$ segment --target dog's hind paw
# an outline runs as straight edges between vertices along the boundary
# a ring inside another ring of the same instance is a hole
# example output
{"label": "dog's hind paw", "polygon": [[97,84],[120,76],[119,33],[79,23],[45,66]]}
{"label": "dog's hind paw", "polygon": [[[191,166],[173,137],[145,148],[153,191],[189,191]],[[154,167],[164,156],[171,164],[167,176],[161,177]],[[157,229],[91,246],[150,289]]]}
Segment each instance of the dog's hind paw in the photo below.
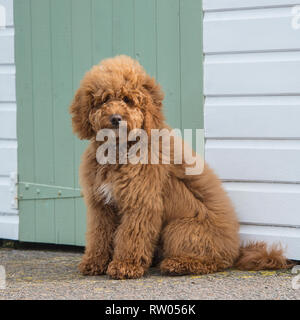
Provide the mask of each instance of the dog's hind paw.
{"label": "dog's hind paw", "polygon": [[214,272],[224,269],[220,267],[210,259],[201,258],[183,257],[169,257],[171,258],[166,258],[162,261],[160,265],[160,269],[163,274],[172,275],[182,275],[193,274],[197,275],[202,274],[206,274]]}
{"label": "dog's hind paw", "polygon": [[112,261],[109,265],[107,271],[107,273],[111,278],[116,279],[134,279],[139,278],[143,276],[145,271],[143,267],[139,265],[135,264],[131,262],[121,261]]}

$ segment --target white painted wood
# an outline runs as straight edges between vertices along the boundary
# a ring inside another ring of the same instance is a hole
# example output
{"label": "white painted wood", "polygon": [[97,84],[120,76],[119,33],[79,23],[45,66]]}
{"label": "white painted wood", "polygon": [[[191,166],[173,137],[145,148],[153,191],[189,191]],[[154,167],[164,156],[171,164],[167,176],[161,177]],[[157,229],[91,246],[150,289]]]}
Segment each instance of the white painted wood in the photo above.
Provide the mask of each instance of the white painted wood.
{"label": "white painted wood", "polygon": [[263,140],[259,141],[239,140],[208,140],[206,144],[206,159],[208,162],[221,178],[225,180],[252,181],[297,182],[300,182],[300,141],[267,141]]}
{"label": "white painted wood", "polygon": [[276,53],[261,53],[243,54],[213,55],[205,57],[204,72],[204,92],[205,96],[232,95],[299,95],[300,91],[300,75],[298,71],[300,68],[300,52],[278,52]]}
{"label": "white painted wood", "polygon": [[16,75],[12,74],[1,73],[1,66],[0,69],[0,101],[16,101],[15,84],[15,76]]}
{"label": "white painted wood", "polygon": [[1,141],[0,139],[0,176],[9,176],[11,172],[16,172],[17,170],[17,146],[16,141]]}
{"label": "white painted wood", "polygon": [[239,217],[239,221],[243,223],[286,226],[296,226],[300,227],[300,184],[282,184],[260,183],[247,183],[225,182],[224,186],[233,202]]}
{"label": "white painted wood", "polygon": [[11,239],[18,239],[18,211],[13,208],[13,195],[10,189],[10,182],[9,178],[12,172],[17,172],[17,152],[16,129],[16,100],[15,77],[14,54],[13,0],[0,0],[0,6],[5,6],[6,20],[6,28],[0,28],[0,238]]}
{"label": "white painted wood", "polygon": [[203,6],[204,10],[222,10],[246,8],[265,7],[280,6],[284,6],[295,5],[300,4],[298,0],[203,0]]}
{"label": "white painted wood", "polygon": [[[10,214],[17,214],[17,210],[12,208],[13,204],[14,205],[12,202],[12,196],[11,189],[10,191],[11,186],[10,182],[9,177],[2,177],[0,180],[0,215],[9,213]],[[1,235],[0,233],[0,237],[1,239]]]}
{"label": "white painted wood", "polygon": [[1,139],[16,139],[16,110],[11,109],[7,110],[4,109],[4,110],[0,108],[0,135]]}
{"label": "white painted wood", "polygon": [[282,247],[286,249],[285,253],[288,259],[299,259],[300,247],[300,228],[277,227],[263,226],[241,225],[240,232],[242,242],[246,243],[250,241],[263,241],[267,242],[270,246],[277,243],[282,245]]}
{"label": "white painted wood", "polygon": [[19,227],[19,217],[16,215],[0,215],[0,238],[5,239],[19,240],[18,239]]}
{"label": "white painted wood", "polygon": [[9,32],[0,29],[0,64],[8,63],[13,64],[14,62],[14,37],[13,30],[9,28]]}
{"label": "white painted wood", "polygon": [[0,101],[0,110],[16,110],[16,102],[4,102]]}
{"label": "white painted wood", "polygon": [[210,138],[268,138],[289,139],[300,138],[300,127],[299,123],[300,115],[300,96],[280,96],[276,97],[207,97],[205,104],[205,137]]}
{"label": "white painted wood", "polygon": [[300,30],[296,30],[292,28],[293,14],[291,8],[274,8],[272,9],[262,9],[256,10],[217,12],[206,14],[204,20],[204,53],[234,52],[241,52],[275,50],[300,50]]}
{"label": "white painted wood", "polygon": [[13,20],[13,0],[0,0],[0,5],[4,6],[4,7],[6,10],[6,26],[8,27],[12,27],[14,25]]}
{"label": "white painted wood", "polygon": [[300,73],[300,30],[292,29],[292,10],[295,5],[300,5],[300,0],[204,0],[204,51],[205,55],[204,72],[205,115],[206,159],[224,181],[224,185],[235,206],[240,222],[248,224],[241,227],[241,239],[254,241],[263,240],[271,244],[281,241],[287,248],[287,257],[300,260],[300,137]]}

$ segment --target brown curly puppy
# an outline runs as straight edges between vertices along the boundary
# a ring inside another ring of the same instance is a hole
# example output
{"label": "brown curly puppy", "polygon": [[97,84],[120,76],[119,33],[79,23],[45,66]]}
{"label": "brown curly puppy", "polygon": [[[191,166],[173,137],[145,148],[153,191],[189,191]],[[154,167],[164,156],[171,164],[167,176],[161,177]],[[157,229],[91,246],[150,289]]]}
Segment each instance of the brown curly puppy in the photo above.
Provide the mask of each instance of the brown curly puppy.
{"label": "brown curly puppy", "polygon": [[160,268],[163,273],[175,275],[190,274],[202,274],[214,272],[236,265],[241,269],[264,269],[286,268],[290,265],[283,256],[281,250],[273,248],[269,253],[264,243],[253,244],[240,248],[238,231],[240,226],[230,201],[222,187],[220,181],[210,168],[205,164],[203,173],[198,175],[185,175],[185,164],[99,164],[96,159],[96,151],[102,142],[96,141],[96,134],[101,128],[117,128],[121,119],[127,121],[128,129],[141,128],[146,130],[168,128],[164,121],[162,110],[163,92],[154,79],[147,75],[138,62],[126,56],[119,56],[114,58],[105,60],[99,65],[93,67],[84,77],[70,108],[74,132],[82,139],[89,139],[90,143],[83,156],[80,171],[80,178],[87,209],[87,225],[86,250],[79,268],[82,273],[88,275],[97,275],[106,273],[115,279],[136,278],[141,277],[152,263],[156,249],[161,248]]}

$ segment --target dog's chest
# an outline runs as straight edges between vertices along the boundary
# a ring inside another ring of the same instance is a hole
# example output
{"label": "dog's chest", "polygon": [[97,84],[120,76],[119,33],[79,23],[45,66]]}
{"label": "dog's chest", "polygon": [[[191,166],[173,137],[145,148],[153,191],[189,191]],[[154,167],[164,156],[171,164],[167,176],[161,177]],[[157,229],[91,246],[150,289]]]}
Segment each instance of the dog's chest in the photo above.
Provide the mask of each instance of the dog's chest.
{"label": "dog's chest", "polygon": [[98,189],[99,194],[102,199],[106,205],[111,205],[115,203],[115,201],[113,197],[113,188],[111,183],[103,183]]}

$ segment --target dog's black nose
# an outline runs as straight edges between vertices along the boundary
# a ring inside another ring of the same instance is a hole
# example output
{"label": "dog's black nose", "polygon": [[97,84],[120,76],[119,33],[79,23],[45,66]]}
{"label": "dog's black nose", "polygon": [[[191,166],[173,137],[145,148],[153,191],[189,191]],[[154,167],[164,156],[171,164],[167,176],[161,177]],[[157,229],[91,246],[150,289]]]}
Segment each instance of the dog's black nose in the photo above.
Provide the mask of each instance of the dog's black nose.
{"label": "dog's black nose", "polygon": [[120,122],[122,121],[122,116],[118,114],[112,114],[114,115],[110,116],[110,120],[112,125],[116,127],[118,127]]}

